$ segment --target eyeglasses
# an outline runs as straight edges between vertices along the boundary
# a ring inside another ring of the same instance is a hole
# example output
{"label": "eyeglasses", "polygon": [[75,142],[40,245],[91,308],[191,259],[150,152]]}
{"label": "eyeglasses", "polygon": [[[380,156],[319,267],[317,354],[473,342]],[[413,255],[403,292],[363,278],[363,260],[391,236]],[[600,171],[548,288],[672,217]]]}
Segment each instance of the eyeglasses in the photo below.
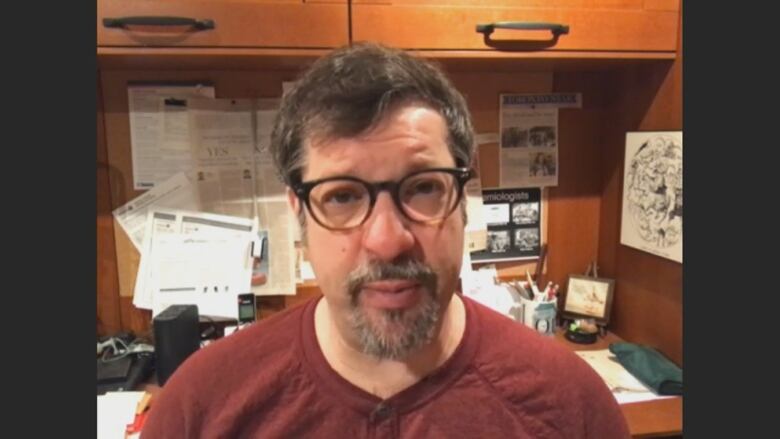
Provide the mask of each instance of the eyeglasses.
{"label": "eyeglasses", "polygon": [[315,221],[326,229],[337,231],[353,229],[363,224],[371,214],[379,193],[385,189],[389,192],[395,204],[405,217],[413,222],[427,224],[436,224],[446,219],[455,209],[462,198],[464,185],[473,175],[473,171],[466,168],[434,168],[414,172],[407,175],[399,181],[385,181],[370,183],[351,176],[332,177],[294,184],[292,188],[298,198],[303,201]]}

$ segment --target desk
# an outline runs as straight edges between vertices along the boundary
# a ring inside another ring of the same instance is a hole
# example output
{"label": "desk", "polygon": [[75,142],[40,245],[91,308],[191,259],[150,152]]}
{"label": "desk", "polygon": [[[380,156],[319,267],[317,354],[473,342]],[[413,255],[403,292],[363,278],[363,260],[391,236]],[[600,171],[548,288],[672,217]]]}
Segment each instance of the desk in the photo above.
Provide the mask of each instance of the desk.
{"label": "desk", "polygon": [[[625,404],[620,405],[622,411],[628,424],[631,435],[637,438],[665,436],[682,434],[682,397]],[[610,343],[624,341],[612,333],[608,333],[603,337],[599,337],[595,344],[585,345],[573,343],[563,337],[564,330],[560,329],[556,333],[556,340],[564,344],[573,350],[596,350],[607,349]]]}

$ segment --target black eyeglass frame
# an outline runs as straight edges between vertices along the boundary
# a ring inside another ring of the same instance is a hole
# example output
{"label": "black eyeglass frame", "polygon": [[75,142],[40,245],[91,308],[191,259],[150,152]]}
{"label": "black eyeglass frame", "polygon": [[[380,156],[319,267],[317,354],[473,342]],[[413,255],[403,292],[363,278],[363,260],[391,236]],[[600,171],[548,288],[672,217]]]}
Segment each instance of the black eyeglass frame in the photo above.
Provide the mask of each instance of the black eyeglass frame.
{"label": "black eyeglass frame", "polygon": [[[389,192],[398,210],[410,221],[420,224],[429,224],[441,222],[450,216],[462,201],[465,184],[476,174],[471,168],[428,168],[413,172],[396,181],[390,180],[371,183],[352,176],[336,176],[292,184],[291,188],[295,194],[304,204],[315,221],[324,228],[334,231],[347,231],[361,226],[370,217],[380,192],[385,190]],[[310,194],[313,188],[322,183],[336,180],[352,180],[365,186],[369,195],[369,207],[364,217],[357,225],[343,228],[334,228],[323,224],[311,208],[310,199]],[[417,175],[434,171],[448,173],[454,176],[457,183],[457,198],[450,210],[442,218],[431,221],[418,220],[411,217],[406,211],[400,199],[400,188],[404,181]]]}

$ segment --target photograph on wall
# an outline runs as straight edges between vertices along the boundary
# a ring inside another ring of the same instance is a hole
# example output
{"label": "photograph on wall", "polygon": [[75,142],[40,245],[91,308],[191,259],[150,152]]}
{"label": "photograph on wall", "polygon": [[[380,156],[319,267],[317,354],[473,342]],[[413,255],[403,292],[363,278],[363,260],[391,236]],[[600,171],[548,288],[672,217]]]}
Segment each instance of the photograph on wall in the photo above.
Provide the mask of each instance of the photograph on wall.
{"label": "photograph on wall", "polygon": [[628,132],[626,138],[621,227],[621,244],[682,263],[682,199],[683,195],[682,186],[683,165],[682,158],[682,131],[669,131],[667,132]]}
{"label": "photograph on wall", "polygon": [[559,93],[555,94],[500,94],[500,187],[533,187],[556,186],[558,182],[558,109],[568,107],[580,107],[580,93]]}
{"label": "photograph on wall", "polygon": [[539,257],[541,246],[541,188],[519,188],[517,189],[494,189],[482,191],[482,211],[487,230],[486,249],[470,253],[473,262],[487,262],[529,259]]}

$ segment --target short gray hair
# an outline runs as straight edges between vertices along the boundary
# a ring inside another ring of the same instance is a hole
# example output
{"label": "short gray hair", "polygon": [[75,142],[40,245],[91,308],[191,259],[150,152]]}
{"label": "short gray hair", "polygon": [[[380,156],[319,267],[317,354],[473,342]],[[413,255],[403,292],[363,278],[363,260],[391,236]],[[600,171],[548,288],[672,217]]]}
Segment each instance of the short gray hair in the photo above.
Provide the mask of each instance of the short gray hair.
{"label": "short gray hair", "polygon": [[358,43],[352,46],[340,48],[319,59],[306,71],[282,100],[272,133],[270,148],[278,174],[288,186],[301,181],[304,162],[303,142],[316,138],[322,140],[354,137],[374,127],[397,105],[407,102],[420,102],[439,112],[446,122],[448,137],[448,145],[457,167],[470,167],[474,150],[474,134],[470,116],[465,100],[439,68],[428,61],[410,55],[406,52],[372,43]]}

